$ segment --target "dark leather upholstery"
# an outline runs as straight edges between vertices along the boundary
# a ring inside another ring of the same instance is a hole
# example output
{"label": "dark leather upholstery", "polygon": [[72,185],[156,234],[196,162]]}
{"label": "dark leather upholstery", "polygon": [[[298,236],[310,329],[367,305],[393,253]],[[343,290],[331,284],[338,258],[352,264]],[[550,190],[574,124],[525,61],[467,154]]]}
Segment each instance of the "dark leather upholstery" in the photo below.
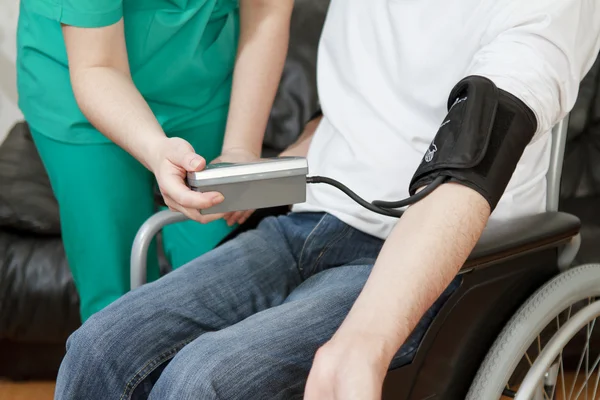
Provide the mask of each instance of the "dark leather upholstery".
{"label": "dark leather upholstery", "polygon": [[269,156],[275,155],[286,148],[295,141],[305,124],[319,107],[316,80],[316,68],[318,43],[330,0],[295,0],[290,29],[290,40],[288,54],[284,67],[283,75],[278,89],[265,135],[264,142],[264,155]]}
{"label": "dark leather upholstery", "polygon": [[538,248],[566,241],[578,233],[581,225],[579,218],[563,212],[548,212],[540,214],[519,218],[509,223],[493,226],[486,230],[475,247],[463,269],[468,269],[474,266],[495,261],[520,254]]}
{"label": "dark leather upholstery", "polygon": [[578,98],[570,116],[568,137],[567,141],[561,186],[561,195],[560,210],[577,215],[582,221],[581,235],[582,239],[581,248],[574,263],[578,264],[600,262],[600,207],[600,61],[600,57],[581,84]]}

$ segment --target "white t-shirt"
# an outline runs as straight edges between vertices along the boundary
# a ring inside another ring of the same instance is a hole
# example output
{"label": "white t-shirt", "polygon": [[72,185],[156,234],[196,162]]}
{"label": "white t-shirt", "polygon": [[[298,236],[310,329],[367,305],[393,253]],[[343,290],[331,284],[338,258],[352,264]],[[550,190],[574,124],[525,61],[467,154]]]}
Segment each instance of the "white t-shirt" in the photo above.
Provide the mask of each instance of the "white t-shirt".
{"label": "white t-shirt", "polygon": [[[332,0],[320,42],[318,64],[318,89],[324,117],[313,138],[308,156],[310,175],[326,176],[339,180],[367,200],[399,200],[407,197],[410,180],[447,113],[446,105],[450,91],[463,78],[470,75],[485,76],[526,103],[534,112],[538,121],[538,131],[525,151],[505,192],[490,220],[499,220],[544,211],[546,194],[545,176],[548,168],[552,126],[563,118],[573,106],[577,96],[580,80],[591,67],[600,47],[600,8],[596,0]],[[294,207],[294,211],[322,211],[329,212],[355,228],[381,238],[387,238],[397,219],[376,214],[361,207],[335,188],[322,184],[308,186],[307,201]]]}

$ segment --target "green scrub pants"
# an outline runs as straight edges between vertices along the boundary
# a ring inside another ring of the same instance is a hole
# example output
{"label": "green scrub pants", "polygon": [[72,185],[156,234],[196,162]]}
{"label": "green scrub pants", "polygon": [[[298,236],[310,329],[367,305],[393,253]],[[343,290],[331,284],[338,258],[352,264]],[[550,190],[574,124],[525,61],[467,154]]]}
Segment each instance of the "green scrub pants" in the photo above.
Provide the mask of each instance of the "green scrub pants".
{"label": "green scrub pants", "polygon": [[[32,135],[49,176],[52,187],[59,204],[63,239],[67,258],[80,298],[80,313],[83,321],[127,292],[130,287],[130,256],[133,240],[140,226],[157,211],[153,195],[154,176],[129,154],[113,143],[95,144],[73,144],[57,141],[32,128]],[[212,249],[232,230],[222,219],[205,225],[188,221],[166,227],[163,231],[163,247],[172,266],[176,268]],[[181,137],[189,141],[198,153],[209,162],[220,154],[225,123],[223,122],[171,135]],[[156,246],[152,245],[148,259],[148,281],[158,279],[159,273]]]}

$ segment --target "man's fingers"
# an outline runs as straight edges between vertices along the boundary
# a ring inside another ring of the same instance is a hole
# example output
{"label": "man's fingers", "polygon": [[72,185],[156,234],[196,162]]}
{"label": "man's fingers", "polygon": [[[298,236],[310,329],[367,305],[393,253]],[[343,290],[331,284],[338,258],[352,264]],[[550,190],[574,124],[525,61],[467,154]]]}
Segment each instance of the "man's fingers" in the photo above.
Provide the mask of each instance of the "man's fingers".
{"label": "man's fingers", "polygon": [[241,216],[242,212],[238,211],[234,212],[231,212],[226,214],[224,218],[228,225],[231,226],[238,222]]}
{"label": "man's fingers", "polygon": [[237,222],[238,224],[242,224],[246,222],[250,216],[254,213],[254,210],[248,210],[243,212],[240,218]]}
{"label": "man's fingers", "polygon": [[[322,385],[314,375],[313,371],[311,370],[309,375],[305,389],[303,400],[327,400],[334,399],[331,392],[331,389],[326,387],[323,389]],[[329,385],[333,385],[330,382]]]}
{"label": "man's fingers", "polygon": [[251,216],[254,211],[255,210],[247,210],[243,211],[238,211],[227,213],[224,218],[228,225],[231,226],[237,223],[238,224],[242,224]]}

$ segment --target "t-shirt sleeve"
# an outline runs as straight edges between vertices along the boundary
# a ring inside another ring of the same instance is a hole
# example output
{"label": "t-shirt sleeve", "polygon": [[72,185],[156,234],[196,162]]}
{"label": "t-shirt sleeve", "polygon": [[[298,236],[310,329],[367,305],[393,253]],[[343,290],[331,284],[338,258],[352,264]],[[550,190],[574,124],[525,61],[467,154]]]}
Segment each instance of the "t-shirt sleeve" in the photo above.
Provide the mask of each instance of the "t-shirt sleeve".
{"label": "t-shirt sleeve", "polygon": [[468,75],[480,75],[489,78],[499,87],[511,93],[528,105],[535,113],[538,123],[537,135],[546,132],[572,109],[577,97],[580,82],[591,67],[600,49],[600,3],[596,1],[566,0],[507,0],[498,2],[496,24],[491,30],[488,40],[475,55],[468,70]]}
{"label": "t-shirt sleeve", "polygon": [[123,17],[122,4],[123,0],[20,0],[26,1],[29,9],[35,12],[64,24],[78,27],[91,28],[109,26],[119,21]]}

